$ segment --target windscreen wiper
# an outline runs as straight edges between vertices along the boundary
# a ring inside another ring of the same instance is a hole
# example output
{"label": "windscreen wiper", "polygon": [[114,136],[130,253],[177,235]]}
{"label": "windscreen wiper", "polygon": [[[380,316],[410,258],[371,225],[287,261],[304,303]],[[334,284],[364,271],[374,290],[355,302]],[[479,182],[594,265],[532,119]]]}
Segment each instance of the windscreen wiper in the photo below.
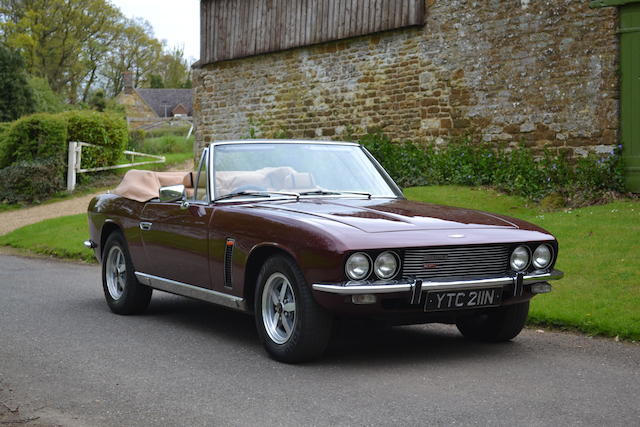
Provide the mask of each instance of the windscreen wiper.
{"label": "windscreen wiper", "polygon": [[352,195],[360,195],[365,196],[370,199],[373,198],[371,194],[367,192],[344,191],[315,190],[311,191],[308,191],[300,193],[300,196],[317,195],[341,195],[345,194]]}
{"label": "windscreen wiper", "polygon": [[272,197],[272,195],[289,196],[299,198],[300,194],[298,193],[289,192],[267,191],[242,191],[238,192],[232,193],[216,198],[213,202],[245,196],[252,197]]}
{"label": "windscreen wiper", "polygon": [[369,199],[373,198],[372,197],[372,194],[367,192],[346,191],[339,191],[340,194],[359,195],[365,196]]}
{"label": "windscreen wiper", "polygon": [[301,196],[316,195],[339,195],[342,193],[340,192],[335,191],[319,190],[311,190],[313,191],[309,191],[301,192],[300,194]]}

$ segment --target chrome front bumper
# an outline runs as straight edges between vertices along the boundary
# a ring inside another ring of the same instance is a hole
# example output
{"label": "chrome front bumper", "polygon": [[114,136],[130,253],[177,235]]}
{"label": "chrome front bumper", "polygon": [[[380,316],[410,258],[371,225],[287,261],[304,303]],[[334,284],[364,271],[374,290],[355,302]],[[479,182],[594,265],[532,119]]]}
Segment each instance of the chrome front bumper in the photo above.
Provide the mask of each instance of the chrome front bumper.
{"label": "chrome front bumper", "polygon": [[347,282],[339,284],[313,284],[313,290],[341,295],[383,294],[409,292],[415,296],[427,291],[461,290],[479,288],[495,288],[513,285],[515,295],[521,295],[523,285],[562,279],[564,275],[562,271],[554,270],[547,273],[507,276],[503,277],[467,280],[433,281],[409,279],[389,282]]}

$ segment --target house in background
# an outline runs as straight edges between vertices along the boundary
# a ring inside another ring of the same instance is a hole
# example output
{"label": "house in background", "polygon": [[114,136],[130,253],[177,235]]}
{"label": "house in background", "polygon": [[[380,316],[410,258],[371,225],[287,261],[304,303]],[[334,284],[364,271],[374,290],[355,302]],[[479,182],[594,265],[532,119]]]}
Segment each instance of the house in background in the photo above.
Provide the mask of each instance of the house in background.
{"label": "house in background", "polygon": [[132,73],[125,73],[125,88],[116,98],[118,103],[124,106],[126,113],[128,123],[130,128],[148,128],[157,126],[167,122],[182,121],[191,121],[193,110],[193,98],[191,89],[141,89],[133,87],[133,78]]}
{"label": "house in background", "polygon": [[465,1],[457,0],[292,0],[201,0],[201,56],[194,73],[196,144],[201,150],[210,141],[243,137],[258,118],[266,135],[285,128],[291,136],[301,138],[340,139],[380,128],[397,139],[442,145],[453,139],[474,134],[474,139],[498,146],[523,144],[540,153],[545,149],[578,157],[590,153],[609,154],[622,144],[628,189],[640,193],[640,0],[564,0],[542,1],[520,0]]}

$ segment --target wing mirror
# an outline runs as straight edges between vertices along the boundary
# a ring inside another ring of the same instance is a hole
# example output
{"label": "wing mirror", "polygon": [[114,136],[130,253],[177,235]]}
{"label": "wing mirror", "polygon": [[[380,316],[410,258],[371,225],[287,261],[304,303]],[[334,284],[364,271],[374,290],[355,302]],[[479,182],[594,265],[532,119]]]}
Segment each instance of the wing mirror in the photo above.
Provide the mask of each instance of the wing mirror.
{"label": "wing mirror", "polygon": [[184,198],[186,194],[184,185],[172,185],[174,186],[160,187],[159,194],[160,202],[164,202],[166,203],[178,201]]}

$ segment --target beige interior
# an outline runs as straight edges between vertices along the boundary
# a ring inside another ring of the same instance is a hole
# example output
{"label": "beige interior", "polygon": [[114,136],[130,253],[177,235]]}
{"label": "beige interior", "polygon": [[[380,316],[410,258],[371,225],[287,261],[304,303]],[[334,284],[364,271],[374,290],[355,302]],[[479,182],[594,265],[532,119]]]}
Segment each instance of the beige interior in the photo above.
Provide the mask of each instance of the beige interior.
{"label": "beige interior", "polygon": [[216,183],[217,197],[223,196],[244,187],[256,189],[258,188],[273,191],[291,191],[310,190],[315,188],[315,183],[312,175],[308,173],[300,173],[289,167],[280,167],[272,168],[265,168],[255,171],[225,171],[216,173]]}
{"label": "beige interior", "polygon": [[[271,191],[293,191],[312,190],[316,188],[313,176],[308,173],[300,173],[289,167],[280,167],[276,168],[266,168],[255,171],[236,171],[216,172],[217,197],[223,196],[244,187],[248,190],[255,189],[263,189]],[[141,202],[145,202],[159,197],[159,191],[160,187],[184,184],[188,195],[193,193],[195,175],[191,172],[159,172],[140,170],[130,170],[125,175],[119,186],[113,192],[123,197]]]}

